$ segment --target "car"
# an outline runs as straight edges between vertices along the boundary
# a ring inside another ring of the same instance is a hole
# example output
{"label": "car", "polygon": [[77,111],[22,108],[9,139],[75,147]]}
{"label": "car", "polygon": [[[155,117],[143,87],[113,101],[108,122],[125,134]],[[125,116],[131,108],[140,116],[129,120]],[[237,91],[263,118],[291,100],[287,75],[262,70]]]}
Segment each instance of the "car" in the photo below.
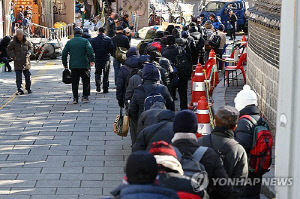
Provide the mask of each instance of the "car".
{"label": "car", "polygon": [[219,16],[222,22],[224,25],[226,29],[228,25],[228,13],[231,8],[236,15],[237,17],[237,31],[241,31],[242,30],[247,33],[248,27],[248,20],[246,16],[245,15],[248,5],[245,1],[246,0],[211,0],[210,2],[206,4],[204,8],[201,10],[201,14],[204,14],[207,19],[208,19],[211,14],[215,14],[218,18]]}

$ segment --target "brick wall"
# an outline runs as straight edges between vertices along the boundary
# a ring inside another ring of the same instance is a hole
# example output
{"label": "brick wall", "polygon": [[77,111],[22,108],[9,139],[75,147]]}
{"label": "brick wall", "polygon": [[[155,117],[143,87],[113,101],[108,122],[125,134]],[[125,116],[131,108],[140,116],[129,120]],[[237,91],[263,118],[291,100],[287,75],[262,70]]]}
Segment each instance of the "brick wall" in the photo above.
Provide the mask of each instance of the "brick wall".
{"label": "brick wall", "polygon": [[248,47],[247,54],[248,52],[247,69],[247,82],[258,95],[259,102],[259,106],[262,114],[267,120],[270,126],[273,133],[275,134],[276,122],[276,115],[277,103],[278,89],[279,67],[279,51],[280,31],[257,23],[253,21],[249,20],[249,32]]}

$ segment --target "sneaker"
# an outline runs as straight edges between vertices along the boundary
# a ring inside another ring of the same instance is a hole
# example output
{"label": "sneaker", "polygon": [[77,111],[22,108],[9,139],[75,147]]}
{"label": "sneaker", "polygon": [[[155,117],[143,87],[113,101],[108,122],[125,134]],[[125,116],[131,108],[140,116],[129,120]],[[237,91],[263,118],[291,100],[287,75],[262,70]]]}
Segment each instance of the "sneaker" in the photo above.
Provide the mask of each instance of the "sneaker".
{"label": "sneaker", "polygon": [[73,104],[78,104],[78,98],[74,98],[73,100]]}
{"label": "sneaker", "polygon": [[32,90],[30,89],[26,91],[29,93],[27,94],[31,94],[32,92]]}
{"label": "sneaker", "polygon": [[82,97],[82,102],[86,103],[89,102],[89,98],[87,96],[83,96],[85,97]]}
{"label": "sneaker", "polygon": [[24,91],[22,90],[21,90],[17,92],[17,95],[24,95]]}

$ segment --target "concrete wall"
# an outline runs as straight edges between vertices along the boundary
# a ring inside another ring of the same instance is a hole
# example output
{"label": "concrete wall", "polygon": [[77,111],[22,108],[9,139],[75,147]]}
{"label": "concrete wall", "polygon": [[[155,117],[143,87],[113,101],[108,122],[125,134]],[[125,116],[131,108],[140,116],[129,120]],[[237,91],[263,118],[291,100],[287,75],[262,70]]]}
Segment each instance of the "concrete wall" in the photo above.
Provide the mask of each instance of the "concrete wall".
{"label": "concrete wall", "polygon": [[276,130],[276,121],[277,103],[278,91],[279,69],[280,26],[280,5],[278,1],[258,0],[253,8],[249,9],[249,24],[248,47],[247,54],[248,52],[247,65],[247,82],[258,95],[259,103],[259,107],[263,116],[264,116],[270,126],[273,133],[275,134]]}

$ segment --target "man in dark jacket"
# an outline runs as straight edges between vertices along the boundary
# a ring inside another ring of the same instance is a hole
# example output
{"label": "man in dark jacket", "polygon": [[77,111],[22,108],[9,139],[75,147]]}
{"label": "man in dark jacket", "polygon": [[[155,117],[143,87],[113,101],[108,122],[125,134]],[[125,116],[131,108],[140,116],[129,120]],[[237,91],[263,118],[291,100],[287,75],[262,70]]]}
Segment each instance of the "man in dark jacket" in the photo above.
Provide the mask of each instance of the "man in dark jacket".
{"label": "man in dark jacket", "polygon": [[[175,134],[172,140],[173,146],[177,147],[182,154],[186,152],[192,154],[201,146],[197,140],[196,134],[198,129],[198,123],[196,115],[191,111],[185,110],[176,114],[173,124],[173,130]],[[232,186],[228,185],[224,185],[222,186],[218,184],[213,183],[213,179],[228,179],[228,176],[224,168],[221,163],[220,159],[213,149],[208,148],[200,161],[200,162],[205,168],[208,175],[209,181],[209,185],[207,190],[209,195],[211,199],[216,199],[225,198],[229,197],[232,191]]]}
{"label": "man in dark jacket", "polygon": [[86,39],[92,44],[91,42],[92,42],[91,34],[89,33],[89,29],[88,28],[84,28],[83,30],[83,34],[82,37]]}
{"label": "man in dark jacket", "polygon": [[158,167],[158,184],[163,187],[168,188],[175,190],[178,194],[180,198],[208,198],[206,192],[203,190],[198,190],[194,188],[203,185],[201,181],[196,181],[185,175],[180,162],[179,161],[173,146],[164,141],[158,141],[151,144],[149,152],[153,154],[156,160]]}
{"label": "man in dark jacket", "polygon": [[62,55],[62,62],[64,67],[68,69],[68,63],[67,58],[70,54],[70,62],[69,67],[72,72],[72,85],[73,99],[73,104],[78,104],[78,89],[79,85],[80,77],[82,78],[83,86],[83,93],[82,102],[89,102],[90,88],[90,68],[94,63],[95,57],[92,46],[88,40],[82,38],[82,29],[78,28],[74,28],[74,33],[75,37],[67,42],[63,50]]}
{"label": "man in dark jacket", "polygon": [[116,97],[118,101],[119,106],[123,108],[124,108],[125,100],[125,94],[127,87],[129,83],[129,79],[128,77],[132,74],[134,70],[139,70],[140,56],[139,56],[137,48],[133,47],[132,47],[127,51],[126,56],[127,58],[124,64],[120,69],[118,75],[117,82],[117,86]]}
{"label": "man in dark jacket", "polygon": [[201,64],[204,64],[204,55],[203,50],[204,44],[204,40],[200,32],[199,32],[197,27],[194,26],[189,29],[190,36],[194,38],[195,42],[195,49],[196,50],[192,51],[192,55],[193,65],[194,65],[198,64],[199,60],[199,55],[201,55],[200,58],[201,56],[200,60]]}
{"label": "man in dark jacket", "polygon": [[30,71],[29,71],[31,67],[30,60],[30,56],[32,52],[32,44],[25,38],[24,33],[22,29],[18,29],[16,32],[16,35],[13,40],[9,45],[7,48],[7,52],[9,57],[13,58],[14,62],[14,69],[16,73],[16,82],[19,96],[24,94],[22,87],[22,73],[24,74],[25,78],[25,84],[26,82],[25,88],[28,92],[29,94],[32,93],[31,88],[31,75]]}
{"label": "man in dark jacket", "polygon": [[96,90],[97,92],[101,92],[101,76],[103,72],[103,92],[107,94],[109,87],[109,80],[110,60],[110,53],[112,56],[114,46],[112,40],[108,37],[104,35],[104,28],[102,27],[97,31],[99,31],[99,35],[97,37],[92,40],[92,45],[95,55],[95,68],[96,68],[95,72]]}
{"label": "man in dark jacket", "polygon": [[[257,96],[255,92],[247,85],[245,85],[242,91],[238,93],[235,99],[235,106],[240,112],[240,117],[247,115],[252,117],[256,121],[258,125],[262,125],[265,123],[264,119],[260,115],[260,111],[258,107]],[[237,123],[237,127],[235,130],[235,138],[244,148],[247,154],[249,154],[252,148],[254,132],[256,125],[247,119],[242,119]],[[260,199],[261,186],[262,180],[262,176],[257,176],[259,175],[252,173],[249,169],[248,177],[250,181],[254,183],[254,179],[260,179],[259,183],[251,184],[247,184],[240,199]]]}
{"label": "man in dark jacket", "polygon": [[[172,87],[172,96],[174,100],[176,96],[176,90],[178,86],[178,91],[180,99],[180,106],[181,110],[186,109],[187,109],[187,90],[189,75],[191,75],[192,74],[188,74],[185,76],[180,76],[178,81],[178,85]],[[166,48],[162,54],[162,56],[168,59],[176,66],[176,57],[180,54],[186,54],[185,50],[183,48],[176,45],[175,44],[175,40],[174,36],[171,36],[171,35],[167,37],[167,43],[168,47]]]}
{"label": "man in dark jacket", "polygon": [[230,38],[230,40],[235,40],[236,38],[235,31],[236,33],[236,27],[237,17],[233,11],[233,10],[230,9],[229,11],[229,15],[228,17],[229,21],[228,22],[228,27]]}
{"label": "man in dark jacket", "polygon": [[224,167],[229,177],[235,181],[233,188],[233,192],[230,199],[236,199],[240,198],[243,192],[247,178],[248,174],[248,170],[247,155],[243,147],[239,143],[234,140],[234,130],[239,118],[239,114],[238,110],[233,107],[229,106],[221,106],[215,115],[215,128],[210,135],[207,135],[199,139],[200,145],[210,147],[219,152],[224,165]]}
{"label": "man in dark jacket", "polygon": [[135,151],[141,150],[145,150],[149,151],[151,144],[151,143],[162,140],[168,143],[171,143],[171,141],[174,135],[174,133],[172,129],[173,125],[174,115],[175,115],[173,111],[168,110],[164,110],[158,114],[156,118],[157,123],[154,124],[148,127],[147,127],[138,134],[137,140],[135,144],[133,145],[132,150]]}
{"label": "man in dark jacket", "polygon": [[115,14],[113,11],[108,19],[107,18],[106,25],[106,34],[108,37],[112,37],[114,36],[116,32],[115,18]]}
{"label": "man in dark jacket", "polygon": [[[123,34],[123,29],[120,25],[118,28],[117,26],[117,31],[116,35],[112,38],[112,40],[114,44],[114,51],[113,56],[114,56],[117,48],[120,47],[124,48],[129,49],[130,47],[129,39]],[[118,75],[120,69],[121,63],[114,57],[113,61],[114,72],[115,78],[115,85],[117,85],[117,81]]]}
{"label": "man in dark jacket", "polygon": [[164,103],[160,102],[155,102],[153,106],[148,110],[142,113],[138,121],[137,131],[137,135],[145,128],[157,123],[158,122],[157,119],[158,114],[167,109]]}
{"label": "man in dark jacket", "polygon": [[179,199],[178,195],[174,190],[158,186],[154,184],[157,174],[158,169],[156,161],[153,155],[147,152],[141,151],[137,151],[139,152],[132,153],[129,157],[127,161],[126,168],[126,172],[127,182],[130,184],[125,184],[121,185],[111,192],[114,197],[122,199],[134,199],[138,198],[149,199]]}
{"label": "man in dark jacket", "polygon": [[[167,109],[170,109],[171,111],[175,111],[175,106],[172,98],[167,88],[163,85],[157,83],[159,80],[159,72],[157,68],[154,64],[150,63],[144,66],[142,73],[143,84],[134,90],[133,96],[130,102],[129,113],[130,118],[136,121],[137,121],[140,116],[143,111],[144,113],[144,102],[147,96],[146,95],[146,90],[150,93],[155,92],[160,86],[161,88],[161,94],[165,100]],[[137,135],[132,135],[132,141],[135,142],[136,138]]]}
{"label": "man in dark jacket", "polygon": [[3,62],[5,65],[5,71],[10,72],[11,72],[11,67],[9,63],[9,57],[7,53],[7,48],[11,40],[11,37],[10,36],[6,36],[1,40],[0,45],[0,62]]}

